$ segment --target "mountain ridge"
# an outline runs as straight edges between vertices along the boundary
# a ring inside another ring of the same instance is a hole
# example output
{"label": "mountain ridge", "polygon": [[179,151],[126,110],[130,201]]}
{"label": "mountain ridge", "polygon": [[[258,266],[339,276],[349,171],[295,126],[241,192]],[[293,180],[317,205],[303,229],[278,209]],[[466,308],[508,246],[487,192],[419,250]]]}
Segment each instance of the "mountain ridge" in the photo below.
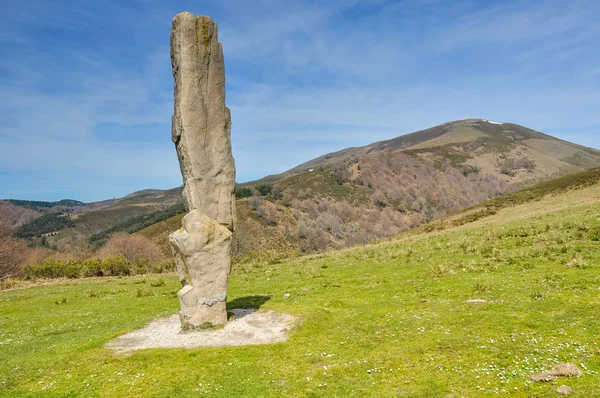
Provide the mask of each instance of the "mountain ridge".
{"label": "mountain ridge", "polygon": [[[567,146],[600,156],[600,150],[574,143],[516,124],[508,122],[496,122],[485,119],[471,118],[447,122],[442,124],[389,139],[375,142],[362,146],[350,147],[331,152],[312,159],[279,174],[270,175],[257,180],[240,183],[241,186],[254,185],[267,182],[274,182],[295,174],[309,171],[316,168],[330,166],[346,159],[364,156],[382,150],[408,150],[427,141],[432,141],[450,132],[454,126],[468,124],[487,123],[487,130],[491,133],[490,137],[501,135],[502,129],[507,128],[506,135],[513,129],[518,134],[525,134],[524,138],[535,139],[541,139],[560,142]],[[508,143],[509,138],[505,138],[504,143]],[[465,128],[462,133],[468,133]],[[460,139],[460,135],[454,138]],[[460,143],[459,140],[453,143]],[[518,142],[512,139],[513,142]]]}

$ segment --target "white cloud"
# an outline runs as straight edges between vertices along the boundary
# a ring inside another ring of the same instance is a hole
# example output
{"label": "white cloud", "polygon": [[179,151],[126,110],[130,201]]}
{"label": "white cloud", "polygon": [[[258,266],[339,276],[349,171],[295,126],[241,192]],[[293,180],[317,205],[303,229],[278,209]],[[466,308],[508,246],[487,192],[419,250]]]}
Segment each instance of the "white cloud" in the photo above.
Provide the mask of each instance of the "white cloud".
{"label": "white cloud", "polygon": [[[168,32],[172,15],[182,9],[216,14],[228,72],[228,104],[232,110],[234,150],[241,179],[281,172],[315,156],[347,146],[365,144],[459,118],[476,117],[513,122],[599,147],[599,138],[588,138],[597,126],[600,55],[595,52],[600,35],[596,20],[600,12],[600,3],[582,0],[510,1],[491,6],[478,2],[429,0],[416,2],[373,1],[210,1],[199,6],[196,2],[114,1],[70,4],[33,0],[27,4],[14,1],[0,6],[0,73],[0,170],[77,170],[124,177],[179,178],[168,126],[172,111],[172,81],[169,61]],[[109,122],[132,127],[152,123],[165,124],[165,141],[138,143],[136,147],[104,142],[94,135],[96,126]],[[568,135],[569,129],[588,128],[587,134]],[[64,37],[51,33],[58,29]]]}

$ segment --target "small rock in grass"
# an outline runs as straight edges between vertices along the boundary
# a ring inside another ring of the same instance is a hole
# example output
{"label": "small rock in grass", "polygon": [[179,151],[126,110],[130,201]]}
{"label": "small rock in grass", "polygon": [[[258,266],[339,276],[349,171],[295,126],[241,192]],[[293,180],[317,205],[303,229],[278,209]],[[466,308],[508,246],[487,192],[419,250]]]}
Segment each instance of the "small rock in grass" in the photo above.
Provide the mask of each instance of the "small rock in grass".
{"label": "small rock in grass", "polygon": [[550,372],[545,372],[538,374],[534,375],[531,377],[533,381],[538,382],[549,382],[555,380],[557,377]]}
{"label": "small rock in grass", "polygon": [[284,298],[289,298],[292,296],[289,294],[284,294]]}
{"label": "small rock in grass", "polygon": [[557,389],[557,392],[562,395],[569,395],[573,394],[573,390],[569,387],[565,385],[563,385]]}

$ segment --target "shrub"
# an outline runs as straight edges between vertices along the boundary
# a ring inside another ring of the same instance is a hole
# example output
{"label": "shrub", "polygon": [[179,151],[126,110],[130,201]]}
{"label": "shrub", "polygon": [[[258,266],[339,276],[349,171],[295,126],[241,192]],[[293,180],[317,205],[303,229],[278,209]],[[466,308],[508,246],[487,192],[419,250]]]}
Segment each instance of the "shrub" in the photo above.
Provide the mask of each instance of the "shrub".
{"label": "shrub", "polygon": [[540,300],[540,301],[545,299],[544,295],[539,291],[536,291],[531,294],[531,298],[533,298],[535,300]]}
{"label": "shrub", "polygon": [[131,263],[127,261],[124,255],[117,255],[119,256],[108,257],[102,260],[101,266],[102,270],[105,275],[122,276],[128,276],[134,274]]}
{"label": "shrub", "polygon": [[252,210],[257,211],[262,205],[262,201],[261,197],[257,195],[253,195],[249,200],[249,205]]}
{"label": "shrub", "polygon": [[58,278],[64,276],[64,270],[65,264],[57,260],[51,259],[46,259],[42,264],[34,265],[26,265],[23,269],[24,274],[27,279],[38,278]]}
{"label": "shrub", "polygon": [[138,262],[129,262],[123,255],[119,255],[106,258],[102,260],[96,258],[83,260],[69,260],[65,261],[50,258],[39,264],[26,265],[23,269],[23,273],[27,279],[44,278],[69,278],[90,277],[113,276],[128,276],[138,274],[155,273],[159,273],[171,271],[175,268],[174,261],[164,261],[153,264],[147,260],[143,260]]}
{"label": "shrub", "polygon": [[478,292],[482,292],[483,293],[491,291],[491,287],[489,285],[478,282],[476,282],[473,287],[474,290]]}
{"label": "shrub", "polygon": [[100,259],[96,258],[86,259],[81,261],[80,263],[82,275],[84,277],[99,277],[104,276],[104,272],[102,268],[102,263]]}
{"label": "shrub", "polygon": [[386,205],[386,198],[385,194],[381,191],[380,190],[376,190],[372,196],[372,199],[373,203],[377,205],[382,207]]}
{"label": "shrub", "polygon": [[273,189],[273,185],[270,183],[264,183],[256,186],[255,187],[257,191],[259,191],[261,196],[265,196],[269,195],[272,191]]}
{"label": "shrub", "polygon": [[138,288],[137,291],[136,296],[139,297],[147,297],[155,295],[153,294],[155,293],[151,290],[146,288],[145,289],[141,288]]}
{"label": "shrub", "polygon": [[174,260],[172,259],[168,259],[170,260],[166,260],[156,263],[152,263],[149,271],[152,273],[163,273],[172,271],[176,270],[176,265]]}
{"label": "shrub", "polygon": [[251,188],[246,187],[242,187],[236,186],[235,189],[235,197],[239,199],[240,198],[244,198],[251,197],[253,192]]}
{"label": "shrub", "polygon": [[153,287],[160,287],[165,285],[166,284],[165,280],[161,278],[154,282],[152,282],[149,284]]}

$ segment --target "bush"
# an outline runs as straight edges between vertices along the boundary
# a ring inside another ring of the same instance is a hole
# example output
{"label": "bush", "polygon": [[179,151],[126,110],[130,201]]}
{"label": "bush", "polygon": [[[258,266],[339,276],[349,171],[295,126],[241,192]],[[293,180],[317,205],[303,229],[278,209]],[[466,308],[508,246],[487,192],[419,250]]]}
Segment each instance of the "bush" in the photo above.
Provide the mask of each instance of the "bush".
{"label": "bush", "polygon": [[161,273],[170,272],[176,270],[176,265],[174,260],[172,259],[168,259],[170,260],[167,260],[156,263],[151,264],[149,272],[154,273]]}
{"label": "bush", "polygon": [[257,211],[262,205],[262,200],[260,196],[254,195],[249,200],[249,205],[250,207],[253,211]]}
{"label": "bush", "polygon": [[51,259],[46,259],[42,264],[36,265],[26,265],[23,269],[26,279],[41,278],[54,278],[63,277],[65,273],[64,270],[65,264],[57,260]]}
{"label": "bush", "polygon": [[271,183],[264,183],[256,186],[255,185],[256,190],[260,192],[261,196],[266,196],[272,193],[273,187]]}
{"label": "bush", "polygon": [[244,198],[251,197],[253,192],[251,188],[246,187],[242,187],[236,186],[235,191],[235,197],[239,199],[242,198]]}
{"label": "bush", "polygon": [[134,264],[128,262],[124,255],[119,255],[117,256],[109,257],[102,260],[101,267],[102,270],[105,275],[122,276],[129,276],[135,273],[134,270]]}
{"label": "bush", "polygon": [[27,279],[46,278],[69,278],[90,277],[144,275],[150,272],[155,273],[169,272],[175,269],[174,261],[165,261],[153,264],[146,260],[135,262],[128,261],[123,255],[117,255],[103,259],[69,260],[46,259],[43,263],[39,264],[26,265],[23,269],[23,273]]}

